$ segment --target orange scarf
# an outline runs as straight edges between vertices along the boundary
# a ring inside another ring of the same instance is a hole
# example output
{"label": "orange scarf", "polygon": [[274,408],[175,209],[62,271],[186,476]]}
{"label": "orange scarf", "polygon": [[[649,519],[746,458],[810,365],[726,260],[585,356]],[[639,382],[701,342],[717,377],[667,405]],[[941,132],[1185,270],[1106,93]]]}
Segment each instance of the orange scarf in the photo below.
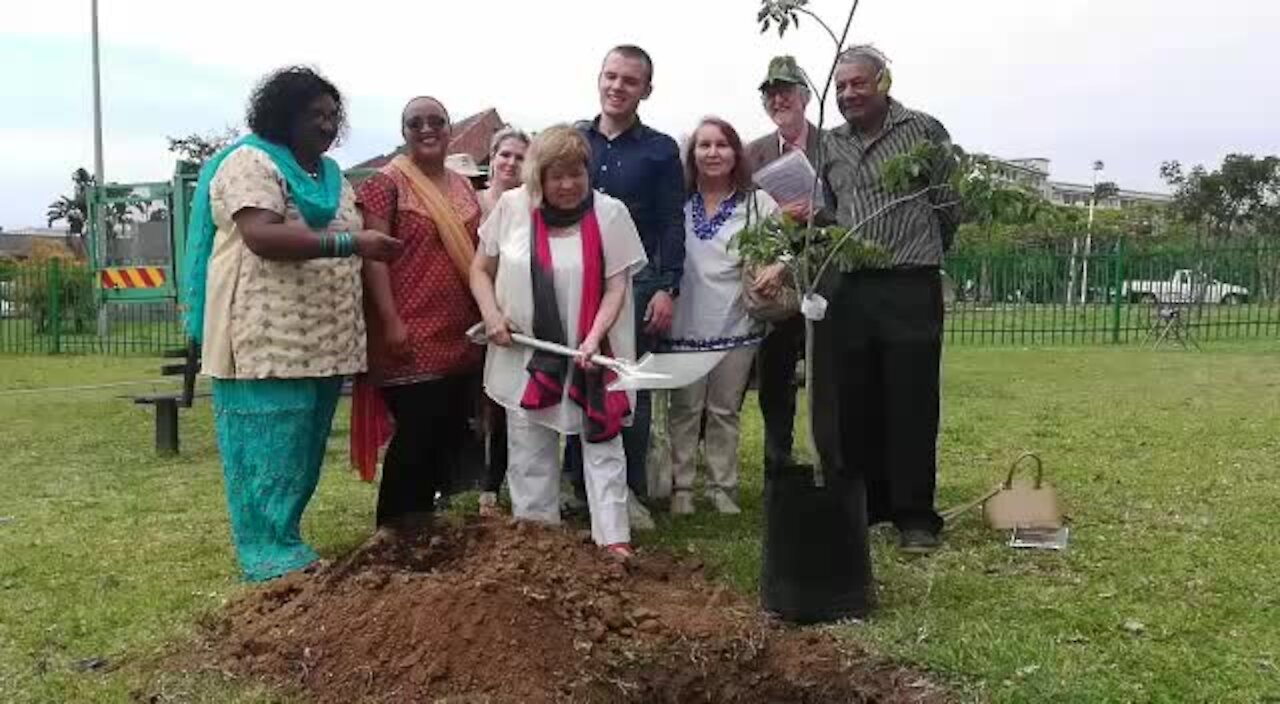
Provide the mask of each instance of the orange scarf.
{"label": "orange scarf", "polygon": [[399,155],[381,170],[394,181],[398,191],[412,197],[398,199],[397,208],[420,213],[434,222],[445,250],[465,282],[469,281],[470,266],[475,255],[475,246],[465,224],[452,207],[447,197],[426,176],[408,156]]}

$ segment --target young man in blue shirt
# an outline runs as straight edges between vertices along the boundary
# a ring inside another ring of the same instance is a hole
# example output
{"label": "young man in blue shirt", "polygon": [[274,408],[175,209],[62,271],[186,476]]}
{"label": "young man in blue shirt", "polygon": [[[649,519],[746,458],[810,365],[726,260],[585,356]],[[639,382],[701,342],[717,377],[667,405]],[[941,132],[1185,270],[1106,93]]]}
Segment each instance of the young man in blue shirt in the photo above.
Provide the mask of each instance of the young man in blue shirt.
{"label": "young man in blue shirt", "polygon": [[[592,120],[577,123],[592,148],[591,178],[593,188],[624,201],[637,227],[650,263],[632,280],[635,301],[637,356],[653,350],[660,336],[669,331],[684,263],[684,183],[678,144],[669,136],[642,124],[637,113],[640,104],[652,93],[653,63],[646,51],[633,45],[620,45],[607,52],[597,81],[601,112]],[[644,507],[635,498],[647,495],[646,463],[650,434],[650,393],[638,391],[632,426],[624,429],[623,437],[627,458],[632,528],[640,529],[652,528],[652,521]],[[566,463],[575,482],[581,482],[581,454],[574,437],[566,446]]]}

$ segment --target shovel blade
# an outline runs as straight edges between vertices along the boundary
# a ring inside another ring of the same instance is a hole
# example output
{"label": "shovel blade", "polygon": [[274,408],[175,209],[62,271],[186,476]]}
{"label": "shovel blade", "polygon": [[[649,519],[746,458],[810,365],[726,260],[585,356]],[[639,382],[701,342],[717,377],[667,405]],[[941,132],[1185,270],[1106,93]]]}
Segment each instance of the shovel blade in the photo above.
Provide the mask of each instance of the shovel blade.
{"label": "shovel blade", "polygon": [[619,377],[608,386],[609,391],[622,390],[642,390],[683,388],[707,375],[728,352],[719,351],[655,353],[646,354],[638,362],[615,369]]}

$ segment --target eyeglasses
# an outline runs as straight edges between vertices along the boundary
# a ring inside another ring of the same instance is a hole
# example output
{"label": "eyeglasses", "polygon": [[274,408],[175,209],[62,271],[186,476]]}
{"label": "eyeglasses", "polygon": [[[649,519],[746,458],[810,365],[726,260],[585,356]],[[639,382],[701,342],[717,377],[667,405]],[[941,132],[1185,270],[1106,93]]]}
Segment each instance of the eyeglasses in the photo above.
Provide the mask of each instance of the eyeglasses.
{"label": "eyeglasses", "polygon": [[424,117],[426,118],[416,116],[405,121],[403,126],[412,131],[420,131],[425,127],[435,130],[439,130],[443,129],[449,125],[448,119],[443,116],[434,114]]}

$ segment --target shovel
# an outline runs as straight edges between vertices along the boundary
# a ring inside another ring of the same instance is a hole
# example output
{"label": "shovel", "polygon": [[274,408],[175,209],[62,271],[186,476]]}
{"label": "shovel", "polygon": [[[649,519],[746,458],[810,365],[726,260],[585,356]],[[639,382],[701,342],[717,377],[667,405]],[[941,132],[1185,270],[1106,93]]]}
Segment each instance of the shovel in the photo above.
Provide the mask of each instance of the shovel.
{"label": "shovel", "polygon": [[[606,387],[609,391],[655,389],[674,389],[686,386],[704,377],[725,355],[727,351],[711,351],[707,352],[652,353],[646,354],[637,362],[607,357],[599,354],[593,355],[590,362],[613,371],[618,377]],[[567,346],[542,340],[519,333],[511,333],[513,341],[524,346],[576,359],[582,357],[578,350]],[[482,322],[467,330],[467,337],[474,344],[488,344]]]}

